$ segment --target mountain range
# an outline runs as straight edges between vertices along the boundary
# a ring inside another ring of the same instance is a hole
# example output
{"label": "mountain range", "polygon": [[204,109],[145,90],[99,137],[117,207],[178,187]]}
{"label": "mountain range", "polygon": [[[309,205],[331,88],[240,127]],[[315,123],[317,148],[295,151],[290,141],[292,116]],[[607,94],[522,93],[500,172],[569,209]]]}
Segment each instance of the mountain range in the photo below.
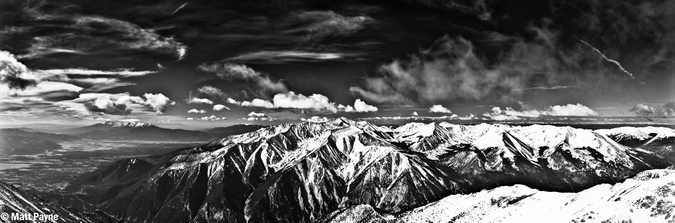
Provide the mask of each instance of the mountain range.
{"label": "mountain range", "polygon": [[81,139],[78,137],[69,135],[48,133],[31,131],[30,129],[0,129],[0,155],[23,155],[43,153],[49,151],[57,150],[62,148],[59,142],[75,140]]}
{"label": "mountain range", "polygon": [[357,122],[343,118],[321,123],[281,124],[238,135],[229,136],[202,146],[177,150],[167,154],[122,160],[73,181],[68,189],[86,194],[91,203],[114,216],[132,222],[200,221],[220,222],[303,222],[344,219],[345,214],[352,216],[399,216],[442,201],[449,196],[474,196],[478,191],[493,190],[502,193],[510,186],[527,193],[535,191],[580,192],[601,184],[615,184],[626,180],[645,170],[666,168],[675,162],[670,153],[674,131],[668,128],[636,128],[593,130],[541,125],[513,126],[496,124],[456,125],[445,123],[410,123],[394,128],[378,126],[363,121]]}
{"label": "mountain range", "polygon": [[61,142],[85,139],[100,140],[120,140],[190,142],[195,142],[206,143],[213,140],[221,138],[226,135],[239,134],[256,130],[262,127],[261,125],[237,125],[199,130],[192,130],[172,129],[162,128],[148,123],[131,121],[107,121],[107,122],[81,127],[70,127],[63,129],[37,129],[22,127],[0,129],[0,155],[23,155],[38,154],[50,151],[61,149]]}
{"label": "mountain range", "polygon": [[142,140],[161,141],[165,140],[174,141],[207,141],[214,138],[214,136],[200,131],[196,131],[177,129],[167,129],[146,123],[133,121],[108,121],[106,122],[83,127],[69,129],[60,131],[60,133],[78,136],[82,138],[93,139],[124,140]]}

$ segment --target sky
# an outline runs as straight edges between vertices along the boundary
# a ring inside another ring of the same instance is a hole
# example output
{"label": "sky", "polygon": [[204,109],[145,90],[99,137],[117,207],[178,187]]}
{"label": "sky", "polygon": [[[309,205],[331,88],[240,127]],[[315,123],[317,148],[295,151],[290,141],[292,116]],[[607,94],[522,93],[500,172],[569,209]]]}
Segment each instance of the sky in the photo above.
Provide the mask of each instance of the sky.
{"label": "sky", "polygon": [[0,117],[7,124],[53,123],[62,124],[132,119],[150,122],[210,126],[236,123],[299,121],[341,116],[358,119],[391,119],[405,117],[428,117],[455,120],[549,120],[560,117],[611,117],[642,118],[646,121],[671,120],[675,114],[675,0],[619,2],[594,0],[554,1],[524,0],[443,1],[439,0],[354,1],[298,0],[277,1],[267,0],[241,1],[219,0],[132,0],[110,1],[62,0],[9,0],[0,2]]}

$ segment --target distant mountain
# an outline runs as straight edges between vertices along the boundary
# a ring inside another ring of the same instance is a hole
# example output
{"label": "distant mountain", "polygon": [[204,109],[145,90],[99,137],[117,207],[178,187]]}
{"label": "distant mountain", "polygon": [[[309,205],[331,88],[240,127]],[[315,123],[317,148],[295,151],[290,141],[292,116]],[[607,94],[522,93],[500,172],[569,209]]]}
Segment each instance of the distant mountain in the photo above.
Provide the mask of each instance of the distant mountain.
{"label": "distant mountain", "polygon": [[162,141],[207,141],[215,138],[214,136],[203,132],[177,129],[168,129],[162,128],[146,123],[135,121],[108,121],[106,122],[83,127],[75,128],[62,131],[64,133],[74,135],[82,138],[93,139],[124,140],[139,140]]}
{"label": "distant mountain", "polygon": [[[96,223],[117,222],[121,222],[121,221],[101,211],[89,212],[83,212],[71,210],[51,203],[27,192],[22,191],[15,187],[0,181],[0,213],[5,213],[9,214],[16,213],[26,213],[31,215],[36,214],[56,214],[60,217],[57,222],[68,222]],[[12,219],[0,219],[0,222],[18,222],[16,221],[9,221]]]}
{"label": "distant mountain", "polygon": [[324,123],[281,124],[239,135],[229,136],[200,147],[178,150],[172,153],[145,159],[121,161],[88,175],[85,179],[73,183],[70,189],[87,191],[96,205],[107,212],[124,219],[157,222],[175,221],[276,222],[304,222],[315,221],[333,215],[335,211],[367,205],[379,213],[395,214],[412,210],[454,194],[462,194],[516,184],[521,184],[540,190],[577,192],[599,184],[620,182],[644,170],[662,168],[672,165],[675,158],[660,156],[658,151],[627,147],[616,142],[600,131],[552,126],[513,126],[494,124],[466,125],[410,123],[393,129],[345,119],[338,119]]}
{"label": "distant mountain", "polygon": [[66,125],[62,124],[42,123],[31,123],[33,124],[15,125],[6,125],[0,124],[0,128],[5,128],[20,129],[29,131],[50,132],[56,132],[59,130],[69,129],[77,127],[82,125]]}
{"label": "distant mountain", "polygon": [[57,143],[63,141],[68,141],[80,139],[79,137],[69,135],[35,132],[18,129],[0,129],[0,155],[23,155],[43,153],[47,151],[56,150],[63,148]]}
{"label": "distant mountain", "polygon": [[225,135],[230,135],[241,134],[257,130],[264,127],[266,127],[262,125],[232,125],[234,126],[223,127],[219,127],[201,130],[202,131],[206,133],[218,135],[222,136]]}
{"label": "distant mountain", "polygon": [[575,193],[565,193],[541,191],[522,185],[506,186],[465,195],[452,195],[427,205],[396,215],[383,214],[379,213],[371,205],[360,205],[337,211],[326,216],[321,222],[341,223],[346,222],[375,223],[392,222],[454,222],[458,223],[493,222],[672,222],[675,218],[674,212],[675,194],[672,189],[675,184],[675,169],[665,169],[644,171],[625,181],[614,185],[603,184]]}

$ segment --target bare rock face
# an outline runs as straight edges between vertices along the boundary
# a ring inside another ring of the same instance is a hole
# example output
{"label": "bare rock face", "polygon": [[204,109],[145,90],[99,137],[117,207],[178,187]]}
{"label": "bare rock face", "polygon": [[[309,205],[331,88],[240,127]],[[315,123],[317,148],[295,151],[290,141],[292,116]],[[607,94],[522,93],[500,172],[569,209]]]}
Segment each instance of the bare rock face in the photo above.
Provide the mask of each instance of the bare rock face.
{"label": "bare rock face", "polygon": [[153,167],[144,167],[128,176],[122,171],[108,169],[96,173],[104,176],[91,176],[89,182],[79,184],[97,185],[96,179],[112,179],[105,173],[113,173],[115,178],[125,179],[123,183],[106,187],[106,191],[89,192],[101,209],[128,221],[175,222],[307,222],[325,219],[341,219],[341,212],[358,212],[362,219],[383,221],[455,194],[465,194],[498,187],[519,184],[518,190],[533,192],[537,190],[578,192],[598,184],[620,182],[644,170],[668,167],[671,162],[650,151],[628,147],[618,143],[600,132],[566,127],[538,126],[515,127],[504,125],[464,125],[411,123],[394,129],[345,119],[321,123],[282,124],[239,135],[230,136],[196,148],[180,150],[149,162]]}
{"label": "bare rock face", "polygon": [[[90,223],[122,222],[117,219],[103,212],[98,211],[92,212],[83,212],[67,209],[61,206],[53,204],[30,193],[21,190],[11,185],[0,182],[0,213],[6,213],[10,215],[13,213],[18,214],[27,214],[31,215],[35,214],[54,215],[59,215],[55,222],[74,222]],[[15,222],[8,218],[9,219],[0,219],[0,222]]]}

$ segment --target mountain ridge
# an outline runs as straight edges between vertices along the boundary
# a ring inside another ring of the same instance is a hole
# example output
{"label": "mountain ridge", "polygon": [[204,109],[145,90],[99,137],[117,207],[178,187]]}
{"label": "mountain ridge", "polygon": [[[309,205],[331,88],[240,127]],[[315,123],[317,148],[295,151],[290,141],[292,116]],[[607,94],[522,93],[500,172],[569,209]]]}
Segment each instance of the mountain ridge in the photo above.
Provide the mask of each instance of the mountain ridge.
{"label": "mountain ridge", "polygon": [[[322,123],[281,124],[213,141],[203,146],[185,149],[164,157],[152,171],[119,187],[111,187],[104,193],[117,195],[98,200],[97,205],[111,214],[132,221],[161,221],[171,219],[194,221],[208,220],[238,222],[315,221],[337,209],[367,204],[384,213],[400,213],[436,201],[453,194],[463,194],[506,185],[523,184],[538,189],[554,191],[579,191],[599,184],[620,182],[642,171],[670,166],[672,162],[650,151],[624,146],[595,131],[563,127],[545,126],[515,127],[504,125],[487,125],[461,126],[442,123],[429,126],[425,124],[412,124],[394,129],[346,119],[337,119]],[[95,181],[83,184],[96,185]]]}

